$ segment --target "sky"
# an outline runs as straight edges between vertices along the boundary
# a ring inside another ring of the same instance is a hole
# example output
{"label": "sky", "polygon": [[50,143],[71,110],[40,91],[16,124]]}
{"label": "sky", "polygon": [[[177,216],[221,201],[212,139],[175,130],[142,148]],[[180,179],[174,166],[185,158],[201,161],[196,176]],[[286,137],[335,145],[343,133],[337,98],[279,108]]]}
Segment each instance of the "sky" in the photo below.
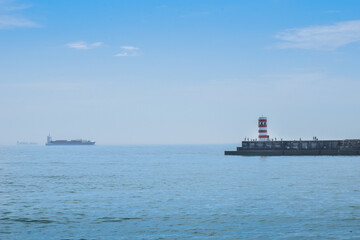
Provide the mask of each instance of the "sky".
{"label": "sky", "polygon": [[265,115],[268,119],[268,132],[271,138],[296,139],[311,139],[314,135],[321,139],[360,138],[360,91],[360,1],[354,0],[341,1],[329,0],[255,0],[248,1],[226,0],[121,0],[74,0],[70,1],[40,0],[0,0],[0,145],[14,145],[18,141],[36,142],[43,145],[49,132],[54,139],[93,139],[100,145],[155,144],[238,144],[246,137],[257,138],[257,118]]}

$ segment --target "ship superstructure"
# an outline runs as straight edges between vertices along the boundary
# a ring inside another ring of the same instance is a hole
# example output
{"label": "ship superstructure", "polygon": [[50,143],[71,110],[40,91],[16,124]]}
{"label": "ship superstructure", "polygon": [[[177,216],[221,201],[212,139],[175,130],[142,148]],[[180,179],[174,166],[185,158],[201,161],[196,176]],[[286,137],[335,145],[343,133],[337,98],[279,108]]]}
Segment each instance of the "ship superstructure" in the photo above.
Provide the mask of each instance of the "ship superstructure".
{"label": "ship superstructure", "polygon": [[95,141],[89,140],[77,139],[79,140],[52,140],[52,138],[49,133],[49,136],[48,134],[47,139],[46,146],[67,145],[94,145],[95,143]]}
{"label": "ship superstructure", "polygon": [[316,137],[313,137],[313,140],[278,140],[270,139],[269,135],[267,135],[267,117],[261,117],[258,119],[259,135],[259,139],[251,139],[245,138],[241,147],[237,147],[236,151],[225,151],[225,155],[237,155],[260,156],[268,156],[291,155],[360,155],[360,139],[331,140],[320,140]]}

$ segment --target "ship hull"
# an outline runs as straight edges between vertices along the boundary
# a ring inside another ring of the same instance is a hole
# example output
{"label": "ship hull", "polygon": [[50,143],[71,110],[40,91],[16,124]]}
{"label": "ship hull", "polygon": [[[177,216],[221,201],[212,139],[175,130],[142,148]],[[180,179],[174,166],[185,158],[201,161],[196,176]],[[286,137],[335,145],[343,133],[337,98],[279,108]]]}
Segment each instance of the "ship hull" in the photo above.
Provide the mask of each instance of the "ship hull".
{"label": "ship hull", "polygon": [[62,142],[60,143],[46,143],[46,146],[84,146],[95,145],[95,142],[88,142],[80,143],[66,142]]}

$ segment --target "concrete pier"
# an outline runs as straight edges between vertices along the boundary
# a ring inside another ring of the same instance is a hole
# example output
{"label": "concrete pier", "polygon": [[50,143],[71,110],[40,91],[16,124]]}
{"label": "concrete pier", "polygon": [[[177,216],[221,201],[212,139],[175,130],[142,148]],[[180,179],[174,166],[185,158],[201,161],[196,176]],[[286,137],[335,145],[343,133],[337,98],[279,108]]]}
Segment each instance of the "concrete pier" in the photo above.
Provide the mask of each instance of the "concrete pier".
{"label": "concrete pier", "polygon": [[279,156],[283,155],[286,156],[299,155],[297,156],[306,155],[360,155],[360,139],[347,139],[345,140],[301,140],[271,141],[243,141],[241,147],[237,147],[236,151],[225,151],[225,155],[235,155],[258,156]]}

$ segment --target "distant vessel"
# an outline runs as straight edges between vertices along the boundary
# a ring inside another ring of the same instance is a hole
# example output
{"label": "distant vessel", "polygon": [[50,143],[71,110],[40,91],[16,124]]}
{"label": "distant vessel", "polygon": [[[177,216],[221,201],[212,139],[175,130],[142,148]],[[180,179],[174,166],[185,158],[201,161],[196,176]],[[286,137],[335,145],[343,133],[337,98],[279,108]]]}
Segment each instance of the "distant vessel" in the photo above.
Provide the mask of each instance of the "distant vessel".
{"label": "distant vessel", "polygon": [[315,137],[311,140],[278,140],[270,139],[267,133],[267,117],[260,117],[258,121],[259,133],[259,140],[255,139],[246,139],[242,142],[242,146],[237,148],[235,151],[225,151],[225,155],[235,155],[258,156],[282,156],[280,155],[289,156],[296,155],[300,156],[309,155],[360,155],[360,139],[331,140],[319,140]]}
{"label": "distant vessel", "polygon": [[47,139],[46,146],[63,145],[94,145],[95,143],[95,141],[85,140],[81,139],[75,140],[52,140],[52,137],[50,135],[46,137],[48,138]]}
{"label": "distant vessel", "polygon": [[17,145],[37,145],[37,143],[35,142],[31,142],[17,141]]}

